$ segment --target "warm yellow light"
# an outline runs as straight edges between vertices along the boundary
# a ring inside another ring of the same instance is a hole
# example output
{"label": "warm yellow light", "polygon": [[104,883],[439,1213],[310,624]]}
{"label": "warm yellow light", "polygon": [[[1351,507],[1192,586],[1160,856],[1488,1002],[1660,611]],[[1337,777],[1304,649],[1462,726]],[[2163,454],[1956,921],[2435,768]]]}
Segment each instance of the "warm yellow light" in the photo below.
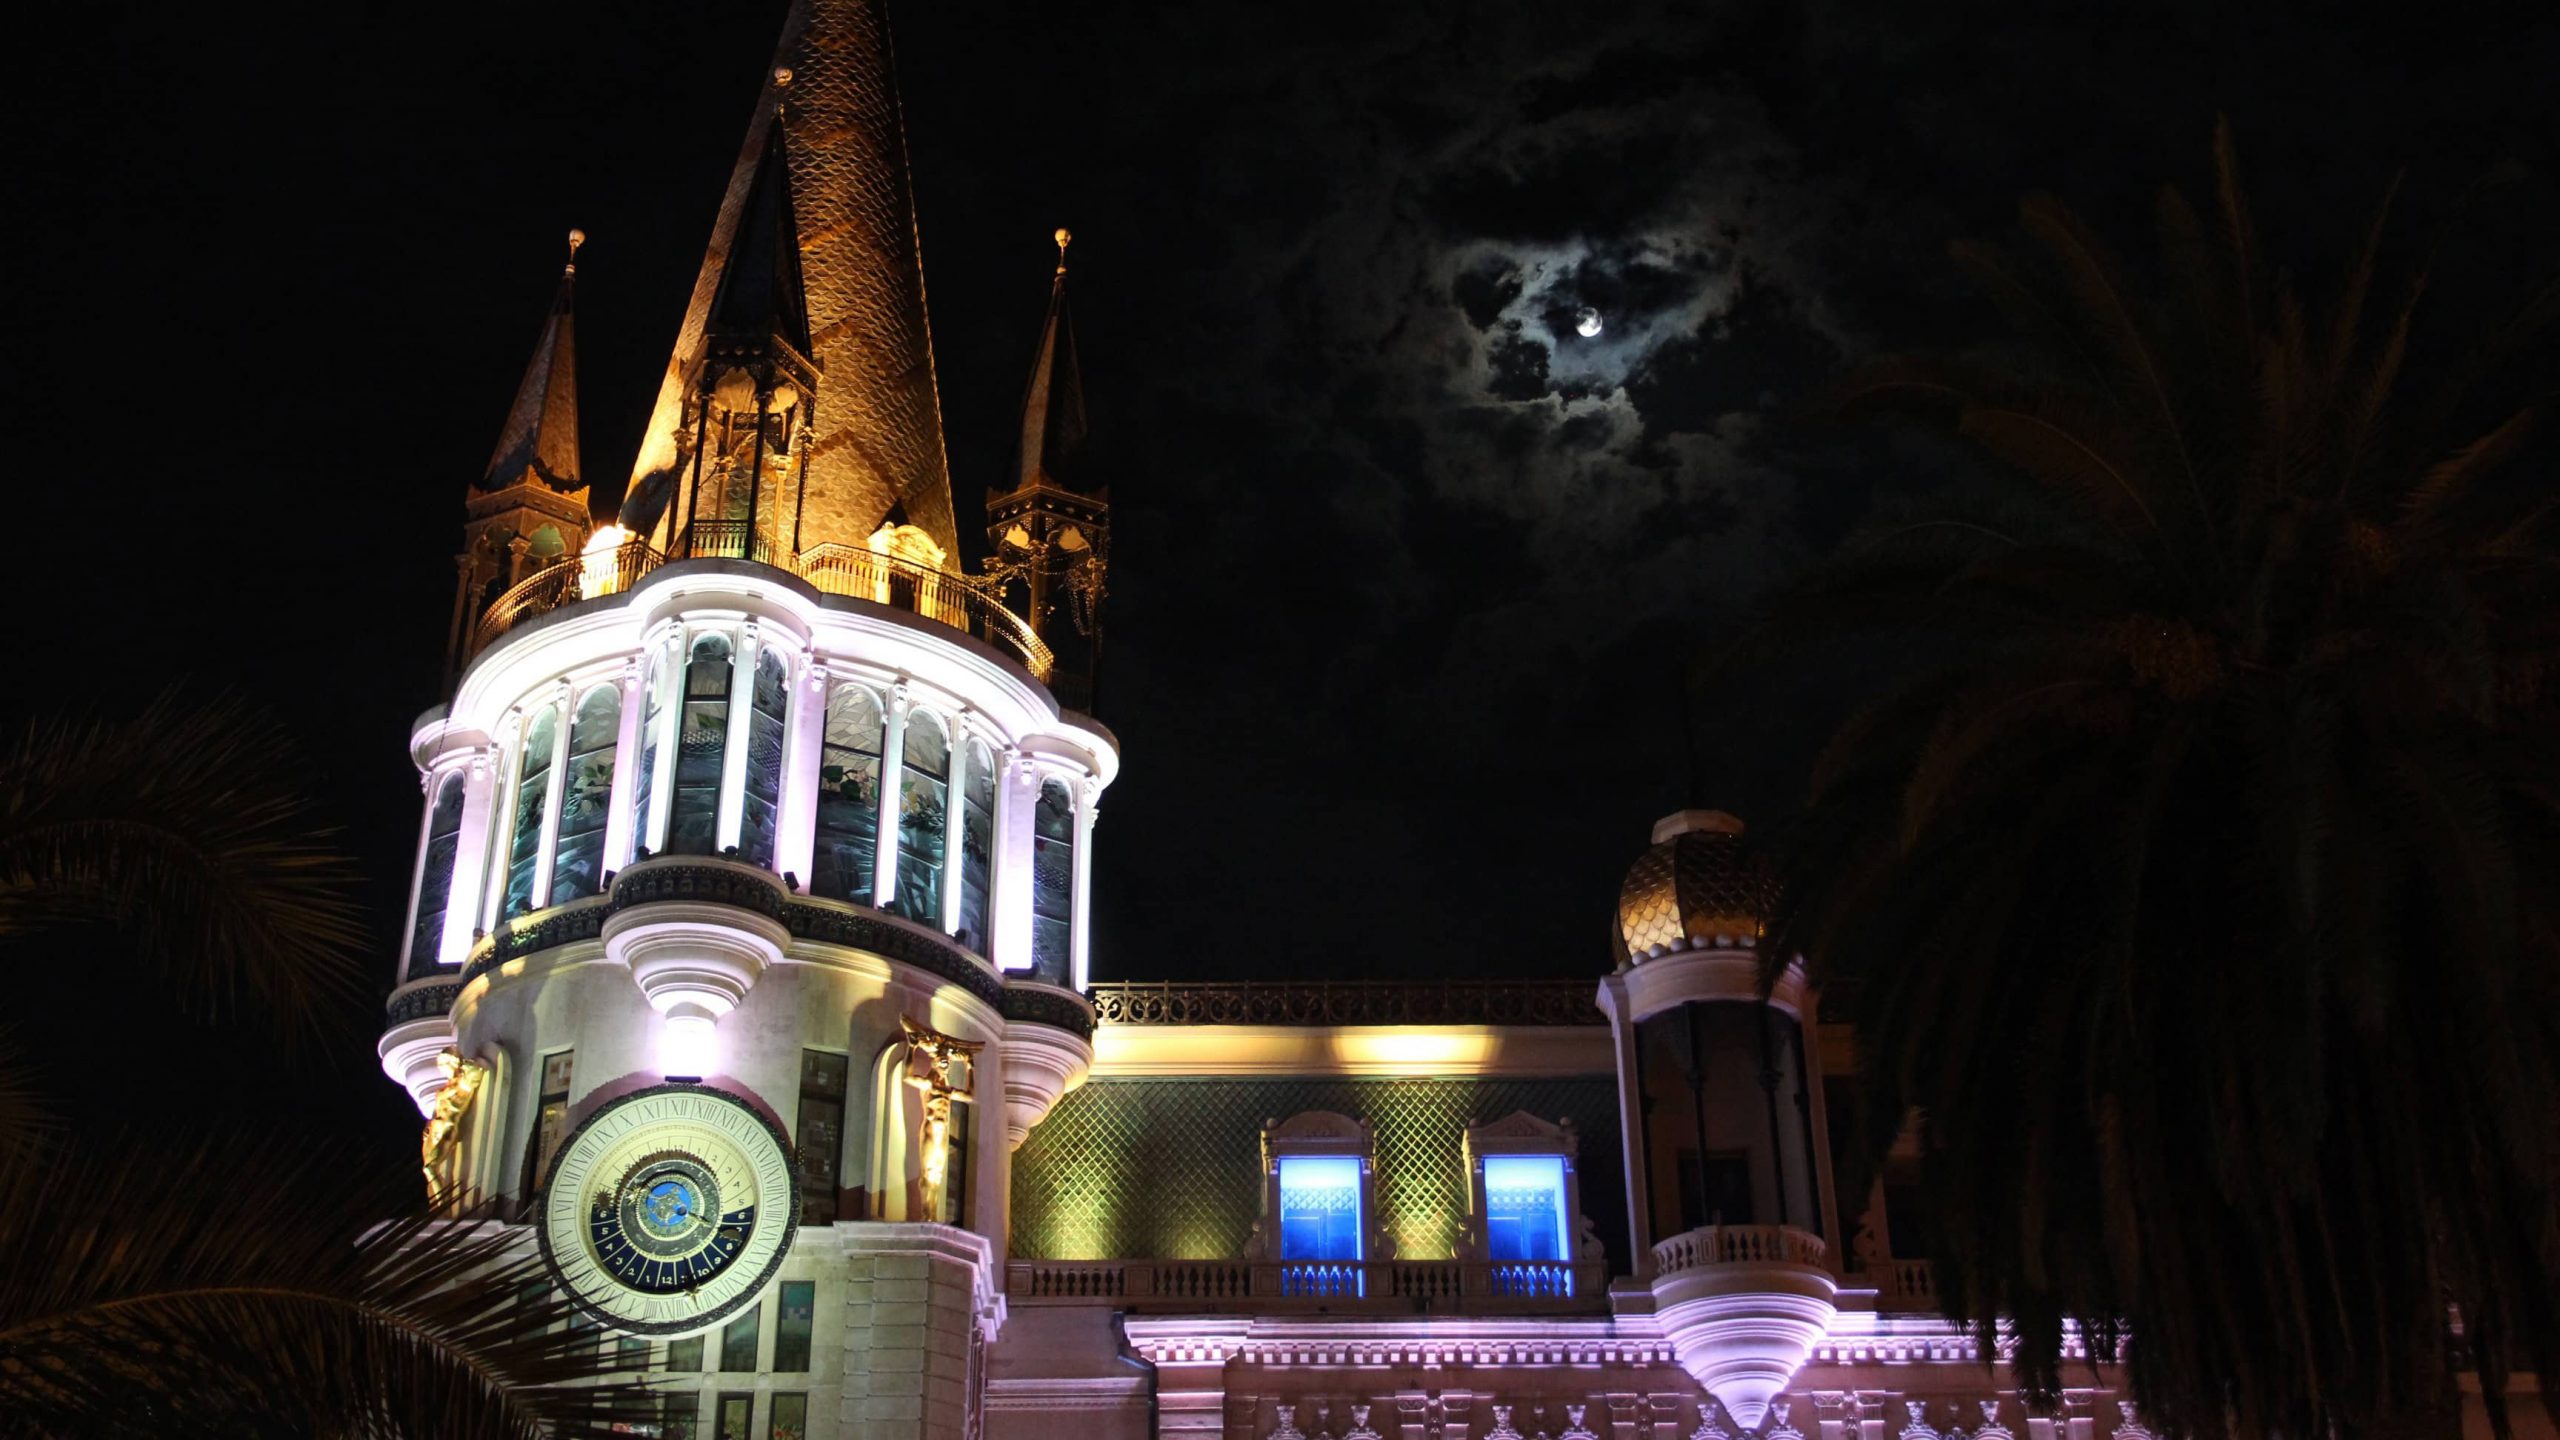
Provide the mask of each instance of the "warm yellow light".
{"label": "warm yellow light", "polygon": [[630,538],[629,532],[616,524],[606,524],[593,531],[581,550],[581,594],[586,597],[615,593],[622,587],[618,551]]}
{"label": "warm yellow light", "polygon": [[1433,1027],[1393,1027],[1336,1035],[1332,1048],[1337,1059],[1361,1067],[1364,1073],[1426,1074],[1449,1066],[1474,1066],[1487,1058],[1494,1047],[1494,1036],[1481,1028]]}

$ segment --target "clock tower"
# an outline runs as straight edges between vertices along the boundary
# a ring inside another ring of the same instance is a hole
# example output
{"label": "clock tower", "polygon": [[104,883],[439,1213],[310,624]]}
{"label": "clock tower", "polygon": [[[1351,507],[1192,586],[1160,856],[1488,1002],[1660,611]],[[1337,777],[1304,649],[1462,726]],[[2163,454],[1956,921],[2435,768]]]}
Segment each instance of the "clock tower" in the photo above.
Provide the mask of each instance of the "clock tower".
{"label": "clock tower", "polygon": [[670,1374],[669,1431],[882,1436],[972,1434],[989,1345],[1002,1329],[1012,1151],[1090,1067],[1093,1014],[1086,999],[1093,813],[1120,764],[1113,737],[1076,708],[1091,683],[1089,652],[1057,648],[1099,593],[1063,555],[1071,514],[1099,573],[1100,510],[1056,474],[1081,432],[1062,290],[1054,290],[1024,435],[1027,503],[1009,514],[1039,557],[960,570],[902,128],[881,0],[803,0],[794,7],[724,196],[617,524],[590,527],[577,447],[571,276],[565,274],[489,469],[472,492],[449,645],[457,678],[408,738],[423,790],[408,920],[380,1056],[430,1119],[422,1160],[437,1204],[495,1212],[587,1316]]}

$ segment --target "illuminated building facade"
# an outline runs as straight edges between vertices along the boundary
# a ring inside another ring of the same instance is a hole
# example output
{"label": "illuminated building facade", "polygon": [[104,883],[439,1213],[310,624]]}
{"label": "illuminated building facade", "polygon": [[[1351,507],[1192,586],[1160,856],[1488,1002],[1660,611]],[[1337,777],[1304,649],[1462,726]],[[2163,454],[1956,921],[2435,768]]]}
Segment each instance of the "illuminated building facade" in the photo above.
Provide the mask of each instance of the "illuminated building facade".
{"label": "illuminated building facade", "polygon": [[592,520],[577,448],[573,277],[565,274],[488,471],[470,489],[450,634],[454,688],[410,736],[424,791],[410,909],[380,1056],[428,1117],[421,1162],[436,1195],[497,1208],[600,1332],[660,1374],[663,1435],[793,1436],[1688,1437],[2094,1440],[2146,1434],[2099,1369],[2053,1413],[2028,1414],[2000,1363],[1933,1314],[1924,1219],[1892,1169],[1845,1195],[1827,1100],[1855,1080],[1855,1045],[1791,968],[1764,1001],[1756,946],[1769,896],[1733,819],[1707,810],[1670,816],[1626,877],[1615,962],[1552,983],[1093,985],[1089,917],[1096,811],[1121,762],[1093,708],[1111,522],[1106,492],[1076,465],[1085,423],[1066,300],[1066,233],[1027,385],[1014,470],[987,490],[985,562],[962,563],[886,29],[878,0],[802,0],[752,118],[620,514]]}

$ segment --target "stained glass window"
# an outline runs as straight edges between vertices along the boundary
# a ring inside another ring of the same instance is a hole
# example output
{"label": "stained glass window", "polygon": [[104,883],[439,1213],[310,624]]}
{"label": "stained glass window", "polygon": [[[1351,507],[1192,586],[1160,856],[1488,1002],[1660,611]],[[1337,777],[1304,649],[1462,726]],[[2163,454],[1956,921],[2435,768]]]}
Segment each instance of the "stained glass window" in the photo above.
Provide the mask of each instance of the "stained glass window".
{"label": "stained glass window", "polygon": [[1036,979],[1052,984],[1066,985],[1070,975],[1074,892],[1075,802],[1066,783],[1053,779],[1042,784],[1035,811],[1032,887],[1033,971]]}
{"label": "stained glass window", "polygon": [[970,1194],[973,1119],[976,1105],[956,1102],[952,1107],[947,1142],[945,1175],[935,1219],[941,1223],[957,1226],[966,1226]]}
{"label": "stained glass window", "polygon": [[593,690],[579,704],[572,724],[549,904],[561,904],[598,893],[605,830],[615,769],[621,708],[619,687],[608,683]]}
{"label": "stained glass window", "polygon": [[682,705],[679,716],[671,812],[664,852],[671,854],[711,854],[715,850],[718,804],[725,759],[732,672],[732,647],[725,635],[703,635],[694,642],[685,673]]}
{"label": "stained glass window", "polygon": [[445,919],[453,882],[464,793],[462,776],[448,774],[437,787],[424,845],[407,978],[417,979],[439,972]]}
{"label": "stained glass window", "polygon": [[663,1424],[661,1431],[662,1440],[696,1440],[699,1404],[699,1396],[689,1393],[671,1394],[664,1396]]}
{"label": "stained glass window", "polygon": [[672,1372],[697,1373],[703,1370],[705,1339],[701,1334],[669,1341],[666,1369]]}
{"label": "stained glass window", "polygon": [[772,1370],[785,1373],[807,1371],[810,1367],[815,1285],[813,1281],[783,1281],[779,1287],[778,1323]]}
{"label": "stained glass window", "polygon": [[574,1070],[574,1049],[554,1052],[541,1058],[537,1114],[526,1157],[526,1170],[522,1190],[529,1208],[547,1178],[552,1160],[566,1135],[570,1092]]}
{"label": "stained glass window", "polygon": [[745,1310],[723,1327],[720,1337],[720,1356],[719,1369],[724,1372],[752,1372],[756,1370],[760,1343],[760,1305]]}
{"label": "stained glass window", "polygon": [[811,891],[817,895],[868,903],[873,893],[884,728],[883,711],[877,696],[860,684],[837,685],[829,699],[822,746]]}
{"label": "stained glass window", "polygon": [[940,925],[948,804],[949,740],[937,716],[919,707],[908,712],[904,726],[898,821],[899,858],[893,912],[928,925]]}
{"label": "stained glass window", "polygon": [[806,1440],[808,1396],[804,1393],[778,1392],[771,1397],[767,1440]]}
{"label": "stained glass window", "polygon": [[843,1116],[849,1059],[844,1054],[804,1049],[795,1150],[798,1161],[803,1225],[832,1225],[838,1217]]}
{"label": "stained glass window", "polygon": [[717,1440],[752,1440],[751,1431],[753,1393],[731,1393],[718,1396],[718,1429]]}
{"label": "stained glass window", "polygon": [[541,848],[548,786],[558,723],[556,706],[547,706],[536,712],[526,726],[520,753],[503,916],[510,919],[537,908],[533,885]]}
{"label": "stained glass window", "polygon": [[1359,1159],[1345,1155],[1292,1155],[1279,1157],[1279,1189],[1282,1260],[1356,1260],[1362,1258]]}
{"label": "stained glass window", "polygon": [[993,811],[996,779],[993,756],[987,744],[975,740],[968,742],[961,814],[962,824],[958,880],[961,888],[958,935],[965,944],[983,954],[988,950],[987,918],[990,859],[993,847]]}
{"label": "stained glass window", "polygon": [[1485,1221],[1488,1258],[1499,1261],[1552,1261],[1565,1259],[1566,1204],[1564,1159],[1557,1155],[1498,1155],[1484,1158],[1483,1171],[1487,1208]]}
{"label": "stained glass window", "polygon": [[776,817],[783,764],[784,727],[788,701],[786,666],[780,654],[768,647],[759,654],[754,674],[748,735],[740,858],[751,864],[770,867],[775,851]]}
{"label": "stained glass window", "polygon": [[666,664],[662,652],[652,656],[646,687],[641,728],[642,748],[638,771],[634,778],[634,797],[635,851],[649,848],[652,836],[652,804],[655,793],[658,757],[660,753],[660,718],[663,707]]}

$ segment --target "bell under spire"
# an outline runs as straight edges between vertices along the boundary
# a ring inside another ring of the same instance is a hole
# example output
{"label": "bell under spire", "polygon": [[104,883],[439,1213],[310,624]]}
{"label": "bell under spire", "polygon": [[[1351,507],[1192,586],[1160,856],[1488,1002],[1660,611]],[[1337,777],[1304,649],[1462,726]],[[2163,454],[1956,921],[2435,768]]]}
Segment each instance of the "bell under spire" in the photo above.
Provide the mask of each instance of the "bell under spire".
{"label": "bell under spire", "polygon": [[687,467],[688,407],[716,329],[715,310],[734,268],[761,263],[754,206],[775,126],[784,131],[787,204],[800,265],[810,359],[819,371],[806,446],[805,492],[794,498],[797,551],[828,543],[860,545],[896,503],[948,553],[957,545],[905,140],[883,0],[797,0],[723,201],[634,472],[623,523],[645,533],[662,519]]}

